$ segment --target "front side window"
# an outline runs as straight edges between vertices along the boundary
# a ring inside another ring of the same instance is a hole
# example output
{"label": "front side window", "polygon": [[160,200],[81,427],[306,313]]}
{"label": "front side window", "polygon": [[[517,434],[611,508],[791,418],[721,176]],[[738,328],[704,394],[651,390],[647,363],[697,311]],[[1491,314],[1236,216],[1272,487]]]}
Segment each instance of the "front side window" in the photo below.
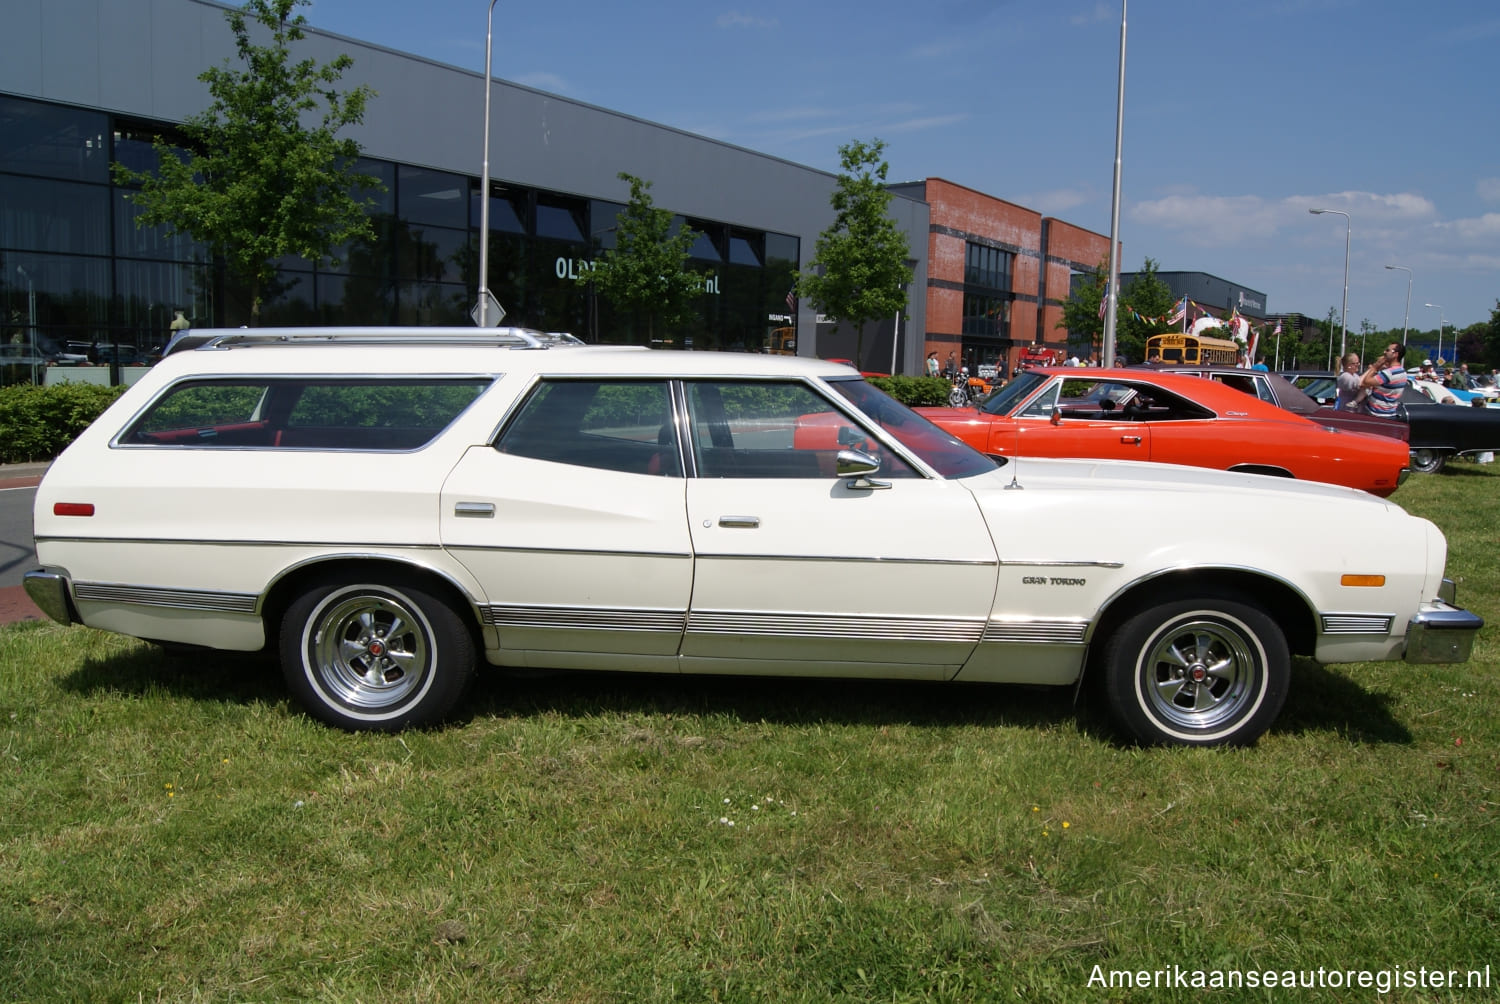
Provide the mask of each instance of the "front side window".
{"label": "front side window", "polygon": [[325,379],[292,377],[268,379],[233,379],[185,381],[172,386],[116,439],[124,445],[205,448],[245,447],[393,452],[415,450],[432,441],[468,407],[491,382],[487,379]]}
{"label": "front side window", "polygon": [[634,474],[681,477],[682,472],[668,386],[665,381],[543,380],[534,388],[494,445],[499,452],[546,461]]}
{"label": "front side window", "polygon": [[686,384],[692,449],[699,477],[717,478],[828,479],[837,477],[837,457],[841,450],[856,450],[873,456],[881,462],[880,478],[911,478],[920,476],[910,465],[884,448],[877,438],[809,386],[800,382],[703,380]]}

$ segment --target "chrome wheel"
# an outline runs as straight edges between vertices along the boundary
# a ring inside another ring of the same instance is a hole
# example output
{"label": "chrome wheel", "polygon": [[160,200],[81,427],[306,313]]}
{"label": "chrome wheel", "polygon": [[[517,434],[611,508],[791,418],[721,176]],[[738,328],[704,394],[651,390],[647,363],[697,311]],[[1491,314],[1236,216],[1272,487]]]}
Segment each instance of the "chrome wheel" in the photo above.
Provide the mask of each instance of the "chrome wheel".
{"label": "chrome wheel", "polygon": [[388,583],[334,579],[312,586],[290,605],[282,622],[282,666],[288,684],[310,714],[342,728],[393,730],[436,722],[453,708],[474,676],[476,663],[475,639],[466,623],[447,602],[413,580]]}
{"label": "chrome wheel", "polygon": [[1427,448],[1417,448],[1410,451],[1410,464],[1412,471],[1420,473],[1435,473],[1442,469],[1448,456],[1443,451]]}
{"label": "chrome wheel", "polygon": [[418,610],[392,597],[381,595],[352,595],[318,612],[313,636],[309,641],[309,654],[324,689],[338,702],[354,708],[379,709],[401,704],[423,687],[431,673],[430,637],[432,630]]}
{"label": "chrome wheel", "polygon": [[1257,692],[1263,658],[1252,653],[1250,639],[1222,622],[1204,619],[1172,626],[1161,634],[1143,658],[1139,679],[1144,699],[1150,702],[1156,715],[1179,726],[1199,730],[1210,728],[1237,714],[1245,701]]}
{"label": "chrome wheel", "polygon": [[1283,632],[1265,610],[1234,592],[1209,589],[1194,599],[1174,599],[1141,609],[1125,620],[1105,644],[1103,663],[1104,685],[1116,723],[1133,739],[1147,744],[1238,745],[1252,743],[1274,720],[1284,701],[1290,679],[1290,654]]}

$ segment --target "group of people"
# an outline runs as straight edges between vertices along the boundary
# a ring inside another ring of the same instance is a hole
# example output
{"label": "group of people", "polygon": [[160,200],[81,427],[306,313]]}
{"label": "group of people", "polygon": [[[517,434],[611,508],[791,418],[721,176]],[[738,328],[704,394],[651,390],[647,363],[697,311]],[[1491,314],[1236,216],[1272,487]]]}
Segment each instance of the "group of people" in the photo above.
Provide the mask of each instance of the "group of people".
{"label": "group of people", "polygon": [[1335,406],[1336,410],[1359,411],[1378,417],[1393,418],[1397,416],[1402,392],[1408,384],[1409,379],[1404,363],[1405,345],[1393,342],[1361,372],[1359,355],[1351,352],[1343,358],[1341,371],[1337,379],[1337,396]]}

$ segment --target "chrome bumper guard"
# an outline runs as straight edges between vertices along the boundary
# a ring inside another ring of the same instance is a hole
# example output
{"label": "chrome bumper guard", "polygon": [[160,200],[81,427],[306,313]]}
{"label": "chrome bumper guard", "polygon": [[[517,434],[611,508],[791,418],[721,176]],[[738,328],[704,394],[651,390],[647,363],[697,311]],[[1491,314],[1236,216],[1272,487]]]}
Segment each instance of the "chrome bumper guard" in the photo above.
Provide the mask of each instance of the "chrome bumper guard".
{"label": "chrome bumper guard", "polygon": [[1456,587],[1452,580],[1444,579],[1439,588],[1436,608],[1421,611],[1412,617],[1408,625],[1405,661],[1413,663],[1455,663],[1468,661],[1475,636],[1484,623],[1480,616],[1456,606]]}
{"label": "chrome bumper guard", "polygon": [[65,625],[81,623],[72,606],[68,576],[59,573],[42,569],[24,573],[23,586],[29,598],[40,610],[53,620]]}

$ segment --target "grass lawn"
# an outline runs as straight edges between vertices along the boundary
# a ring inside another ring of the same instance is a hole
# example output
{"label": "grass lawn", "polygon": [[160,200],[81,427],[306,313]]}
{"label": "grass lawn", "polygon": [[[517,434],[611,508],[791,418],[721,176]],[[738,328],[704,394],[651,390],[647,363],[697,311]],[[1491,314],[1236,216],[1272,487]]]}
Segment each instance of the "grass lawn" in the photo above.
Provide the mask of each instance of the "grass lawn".
{"label": "grass lawn", "polygon": [[[1500,621],[1500,469],[1459,462],[1440,475],[1413,477],[1393,499],[1445,529],[1460,600],[1491,622],[1464,666],[1298,666],[1282,720],[1251,750],[1134,749],[1120,744],[1066,693],[1015,688],[590,675],[484,676],[464,721],[441,730],[392,736],[348,735],[314,724],[290,706],[275,668],[254,658],[174,655],[115,635],[31,622],[0,629],[0,999],[19,1001],[743,1001],[1500,1000],[1500,729],[1495,624]],[[1439,987],[1430,972],[1488,967],[1491,989]],[[1172,985],[1196,972],[1248,986],[1211,993]],[[1226,532],[1275,533],[1226,500]],[[1100,986],[1119,970],[1154,972],[1155,989]],[[1311,988],[1250,988],[1267,970],[1322,984]]]}

